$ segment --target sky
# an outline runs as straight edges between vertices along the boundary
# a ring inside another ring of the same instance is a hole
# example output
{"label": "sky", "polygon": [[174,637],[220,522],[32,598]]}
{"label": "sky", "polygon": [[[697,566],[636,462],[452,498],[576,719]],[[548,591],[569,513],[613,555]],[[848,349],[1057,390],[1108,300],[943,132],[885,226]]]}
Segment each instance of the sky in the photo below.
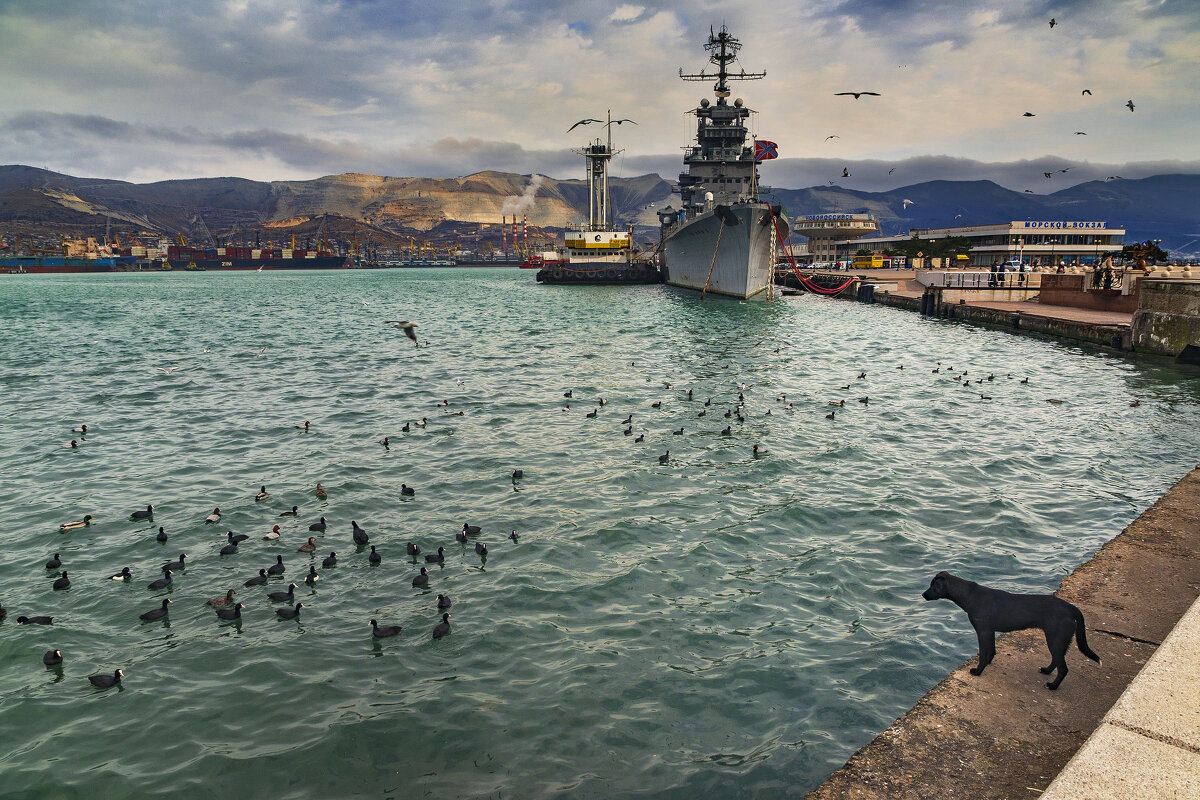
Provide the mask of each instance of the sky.
{"label": "sky", "polygon": [[[656,173],[673,180],[682,169],[681,150],[695,135],[691,111],[712,85],[679,80],[708,66],[703,47],[711,26],[725,25],[744,45],[736,69],[767,72],[765,79],[734,84],[734,94],[754,110],[752,131],[779,146],[780,159],[762,165],[763,184],[795,189],[828,183],[875,192],[928,180],[988,179],[1017,190],[1051,191],[1115,173],[1127,178],[1200,170],[1200,8],[1199,0],[795,0],[773,4],[744,0],[620,3],[532,0],[429,2],[402,0],[0,0],[0,163],[36,166],[73,175],[143,182],[179,178],[233,176],[259,180],[298,180],[349,172],[396,176],[451,177],[491,170],[581,179],[583,159],[570,151],[602,133],[595,125],[566,130],[582,118],[630,118],[638,124],[614,126],[616,176]],[[877,91],[881,97],[838,97],[836,91]],[[1048,182],[1041,173],[1068,166]]]}

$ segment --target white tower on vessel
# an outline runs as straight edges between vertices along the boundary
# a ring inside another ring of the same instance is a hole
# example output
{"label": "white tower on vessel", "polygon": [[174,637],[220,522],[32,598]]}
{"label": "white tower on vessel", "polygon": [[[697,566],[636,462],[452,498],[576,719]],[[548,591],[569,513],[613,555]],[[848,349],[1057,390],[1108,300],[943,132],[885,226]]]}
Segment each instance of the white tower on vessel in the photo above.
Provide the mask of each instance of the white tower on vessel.
{"label": "white tower on vessel", "polygon": [[[606,142],[597,137],[592,144],[573,151],[584,156],[587,162],[587,174],[589,201],[589,213],[588,230],[593,231],[612,230],[613,220],[608,177],[608,164],[612,157],[621,151],[612,149],[611,125],[615,124],[619,125],[625,122],[635,124],[631,119],[612,120],[610,109],[607,114],[607,121],[603,122],[607,135]],[[602,121],[590,119],[582,121],[576,125]]]}

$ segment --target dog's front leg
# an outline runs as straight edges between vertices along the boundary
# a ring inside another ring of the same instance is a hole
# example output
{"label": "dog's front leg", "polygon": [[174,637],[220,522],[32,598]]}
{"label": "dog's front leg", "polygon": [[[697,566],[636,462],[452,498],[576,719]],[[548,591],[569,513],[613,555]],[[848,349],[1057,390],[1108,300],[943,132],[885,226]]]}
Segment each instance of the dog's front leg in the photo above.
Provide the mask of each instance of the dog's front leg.
{"label": "dog's front leg", "polygon": [[978,660],[977,666],[969,670],[971,674],[977,676],[981,675],[986,667],[992,660],[995,654],[995,648],[994,631],[987,629],[976,627],[979,647]]}

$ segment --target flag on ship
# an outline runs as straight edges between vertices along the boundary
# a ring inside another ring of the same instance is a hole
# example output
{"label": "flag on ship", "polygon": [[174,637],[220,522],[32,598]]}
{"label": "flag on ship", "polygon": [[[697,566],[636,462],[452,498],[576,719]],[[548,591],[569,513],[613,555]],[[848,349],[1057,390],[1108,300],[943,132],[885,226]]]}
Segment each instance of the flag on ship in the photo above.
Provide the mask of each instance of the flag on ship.
{"label": "flag on ship", "polygon": [[755,140],[755,154],[754,158],[755,162],[774,159],[778,157],[777,144],[774,142],[763,140]]}

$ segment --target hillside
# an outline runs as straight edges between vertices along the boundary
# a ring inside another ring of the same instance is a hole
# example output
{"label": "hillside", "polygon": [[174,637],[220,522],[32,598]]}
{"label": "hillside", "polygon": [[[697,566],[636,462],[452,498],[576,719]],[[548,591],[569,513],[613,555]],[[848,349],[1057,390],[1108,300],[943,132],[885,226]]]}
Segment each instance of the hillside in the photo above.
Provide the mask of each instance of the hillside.
{"label": "hillside", "polygon": [[[586,184],[581,180],[561,180],[490,171],[454,178],[407,178],[344,173],[306,181],[257,182],[238,178],[189,179],[140,184],[105,179],[79,178],[26,166],[0,166],[0,234],[57,240],[60,235],[100,235],[108,225],[120,231],[172,236],[181,232],[195,240],[206,241],[205,226],[220,238],[252,239],[257,235],[312,235],[328,214],[327,230],[351,237],[357,229],[377,242],[398,242],[414,236],[446,244],[488,225],[497,239],[501,216],[527,215],[530,225],[547,235],[576,223],[587,215]],[[1092,181],[1048,194],[1015,192],[988,181],[932,181],[881,192],[864,192],[838,186],[773,190],[791,214],[867,211],[875,215],[885,235],[906,234],[910,229],[1033,219],[1103,220],[1128,228],[1127,241],[1161,237],[1166,248],[1195,250],[1200,228],[1200,175],[1163,175],[1137,180]],[[672,185],[657,175],[612,179],[612,197],[618,225],[638,224],[640,241],[652,236],[656,209],[679,200],[671,195]]]}

